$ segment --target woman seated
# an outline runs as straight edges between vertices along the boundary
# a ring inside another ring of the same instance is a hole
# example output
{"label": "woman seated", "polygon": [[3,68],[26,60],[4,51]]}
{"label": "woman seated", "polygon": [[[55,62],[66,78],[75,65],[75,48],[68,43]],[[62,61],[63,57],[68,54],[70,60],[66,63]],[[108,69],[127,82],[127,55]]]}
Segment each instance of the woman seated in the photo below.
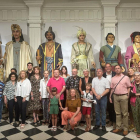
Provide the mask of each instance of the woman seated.
{"label": "woman seated", "polygon": [[62,109],[63,111],[61,115],[62,121],[62,125],[65,125],[64,130],[67,130],[68,128],[68,119],[72,130],[74,130],[74,128],[77,123],[78,122],[80,121],[82,116],[80,111],[81,105],[81,99],[80,99],[78,91],[75,89],[70,89],[68,95],[66,102],[66,106],[65,108],[61,107],[61,111]]}

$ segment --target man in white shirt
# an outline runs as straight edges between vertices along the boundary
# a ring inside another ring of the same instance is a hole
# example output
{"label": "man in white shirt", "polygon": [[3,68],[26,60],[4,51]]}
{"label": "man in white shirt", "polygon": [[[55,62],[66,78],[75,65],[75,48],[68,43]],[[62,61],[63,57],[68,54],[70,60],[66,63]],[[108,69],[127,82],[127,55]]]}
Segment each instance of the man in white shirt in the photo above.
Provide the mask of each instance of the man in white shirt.
{"label": "man in white shirt", "polygon": [[[109,124],[108,122],[107,127],[109,127],[113,125],[113,129],[117,128],[116,127],[116,114],[114,108],[114,104],[110,103],[109,99],[110,95],[110,91],[107,95],[107,100],[108,98],[107,105],[107,110],[109,114]],[[110,63],[106,63],[105,67],[105,71],[106,71],[103,75],[103,77],[108,79],[108,80],[111,85],[111,78],[115,76],[116,74],[116,73],[112,71],[112,67]]]}
{"label": "man in white shirt", "polygon": [[[93,78],[92,83],[92,91],[94,95],[94,99],[96,100],[97,104],[95,104],[95,108],[96,120],[95,127],[94,125],[93,130],[99,129],[100,127],[100,118],[101,120],[102,127],[102,131],[106,131],[105,124],[106,126],[106,110],[107,102],[107,98],[106,94],[109,92],[110,86],[109,81],[105,78],[103,76],[103,72],[101,68],[99,69],[97,69],[97,77]],[[100,117],[100,111],[101,113],[101,118]]]}
{"label": "man in white shirt", "polygon": [[49,114],[48,110],[49,102],[49,93],[47,91],[47,86],[49,78],[48,75],[49,77],[49,73],[46,69],[44,72],[44,78],[40,80],[40,91],[39,89],[42,98],[42,102],[43,112],[43,120],[44,120],[42,124],[46,125],[44,124],[48,123],[49,119]]}

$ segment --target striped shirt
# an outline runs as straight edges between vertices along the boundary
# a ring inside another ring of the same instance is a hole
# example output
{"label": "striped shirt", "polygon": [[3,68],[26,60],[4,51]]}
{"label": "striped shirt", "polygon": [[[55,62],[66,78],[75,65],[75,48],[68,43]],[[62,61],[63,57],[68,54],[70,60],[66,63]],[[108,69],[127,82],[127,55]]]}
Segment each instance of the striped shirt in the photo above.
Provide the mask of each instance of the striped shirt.
{"label": "striped shirt", "polygon": [[4,95],[6,96],[8,100],[14,99],[15,92],[16,84],[16,82],[13,86],[12,81],[8,81],[5,86],[3,94]]}
{"label": "striped shirt", "polygon": [[0,102],[2,99],[4,87],[5,86],[3,82],[0,81]]}

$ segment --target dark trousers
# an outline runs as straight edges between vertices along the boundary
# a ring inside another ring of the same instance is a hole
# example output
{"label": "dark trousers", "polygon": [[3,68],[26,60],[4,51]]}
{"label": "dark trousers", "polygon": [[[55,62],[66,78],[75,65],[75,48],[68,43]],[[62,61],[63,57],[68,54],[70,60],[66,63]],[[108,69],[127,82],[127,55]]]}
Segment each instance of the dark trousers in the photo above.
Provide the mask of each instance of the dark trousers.
{"label": "dark trousers", "polygon": [[108,94],[108,99],[107,106],[107,110],[109,114],[109,120],[114,123],[116,123],[116,115],[114,107],[114,103],[110,103],[109,98],[110,94]]}
{"label": "dark trousers", "polygon": [[16,115],[15,120],[18,121],[19,121],[19,118],[21,114],[22,125],[23,124],[25,124],[26,116],[26,108],[28,101],[22,102],[22,99],[24,99],[20,96],[15,97],[17,98],[17,102],[15,102],[15,107]]}
{"label": "dark trousers", "polygon": [[[59,118],[59,122],[61,126],[62,122],[61,116],[62,110],[59,110],[59,115],[58,113]],[[65,107],[65,100],[60,100],[63,108]]]}
{"label": "dark trousers", "polygon": [[12,100],[8,100],[8,104],[9,114],[9,120],[11,124],[13,121],[13,111],[15,103],[14,99],[10,99]]}

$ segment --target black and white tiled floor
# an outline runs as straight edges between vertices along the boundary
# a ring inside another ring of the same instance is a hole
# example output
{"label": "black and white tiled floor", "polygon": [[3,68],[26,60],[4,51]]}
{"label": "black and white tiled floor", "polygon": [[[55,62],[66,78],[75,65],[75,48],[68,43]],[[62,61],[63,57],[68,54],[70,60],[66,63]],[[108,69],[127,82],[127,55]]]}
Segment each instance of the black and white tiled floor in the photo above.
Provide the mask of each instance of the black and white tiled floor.
{"label": "black and white tiled floor", "polygon": [[136,133],[130,131],[128,135],[124,137],[122,133],[116,134],[112,132],[112,127],[107,128],[107,132],[104,132],[100,129],[99,129],[95,131],[91,130],[90,132],[86,132],[84,131],[85,127],[78,126],[74,131],[68,130],[70,131],[62,131],[64,130],[58,127],[58,129],[56,132],[52,132],[48,127],[49,126],[44,126],[40,125],[34,126],[32,122],[29,120],[26,121],[27,124],[26,125],[24,129],[20,129],[20,128],[15,126],[11,126],[8,122],[9,121],[2,120],[2,121],[0,124],[0,140],[138,140],[140,139],[136,138]]}

